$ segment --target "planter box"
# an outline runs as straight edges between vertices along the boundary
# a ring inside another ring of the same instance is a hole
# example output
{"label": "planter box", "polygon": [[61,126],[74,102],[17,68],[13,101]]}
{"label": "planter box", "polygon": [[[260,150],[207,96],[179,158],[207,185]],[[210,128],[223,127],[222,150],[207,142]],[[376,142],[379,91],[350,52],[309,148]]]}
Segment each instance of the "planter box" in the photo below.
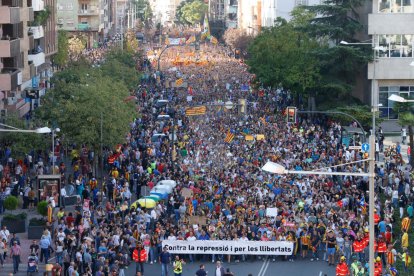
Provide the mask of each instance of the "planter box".
{"label": "planter box", "polygon": [[1,227],[6,226],[10,233],[25,233],[26,231],[26,220],[5,220],[7,221],[2,220],[1,225]]}
{"label": "planter box", "polygon": [[[37,240],[41,238],[44,230],[46,226],[47,225],[37,226],[33,226],[29,225],[28,228],[28,238],[29,240],[36,239],[38,239]],[[50,230],[53,238],[53,226]]]}

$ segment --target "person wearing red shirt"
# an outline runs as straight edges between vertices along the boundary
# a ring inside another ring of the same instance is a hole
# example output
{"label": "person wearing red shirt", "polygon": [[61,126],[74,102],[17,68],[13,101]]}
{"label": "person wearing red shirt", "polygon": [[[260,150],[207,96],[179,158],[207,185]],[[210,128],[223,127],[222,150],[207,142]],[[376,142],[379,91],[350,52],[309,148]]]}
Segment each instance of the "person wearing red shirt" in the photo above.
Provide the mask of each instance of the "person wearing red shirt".
{"label": "person wearing red shirt", "polygon": [[343,256],[341,256],[340,261],[337,266],[336,269],[336,276],[349,276],[350,274],[348,267],[346,263],[346,258]]}
{"label": "person wearing red shirt", "polygon": [[72,225],[75,220],[73,217],[73,214],[70,212],[66,218],[66,221],[67,225]]}

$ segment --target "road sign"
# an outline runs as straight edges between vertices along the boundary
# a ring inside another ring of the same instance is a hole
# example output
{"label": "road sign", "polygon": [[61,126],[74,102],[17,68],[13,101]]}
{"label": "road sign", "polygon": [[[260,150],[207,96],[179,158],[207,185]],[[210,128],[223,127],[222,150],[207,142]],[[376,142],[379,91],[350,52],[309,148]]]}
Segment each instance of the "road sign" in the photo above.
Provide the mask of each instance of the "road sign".
{"label": "road sign", "polygon": [[361,146],[349,146],[348,148],[351,150],[360,150],[361,148]]}
{"label": "road sign", "polygon": [[370,147],[371,146],[367,143],[363,143],[361,147],[362,151],[367,152],[369,151]]}

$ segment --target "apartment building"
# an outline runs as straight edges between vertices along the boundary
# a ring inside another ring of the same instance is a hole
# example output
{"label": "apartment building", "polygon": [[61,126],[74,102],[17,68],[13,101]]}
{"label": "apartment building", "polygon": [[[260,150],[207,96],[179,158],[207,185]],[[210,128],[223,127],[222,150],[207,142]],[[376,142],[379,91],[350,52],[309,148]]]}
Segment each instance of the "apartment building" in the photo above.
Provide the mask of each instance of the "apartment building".
{"label": "apartment building", "polygon": [[87,46],[91,47],[95,46],[107,36],[112,26],[111,20],[112,7],[111,9],[112,1],[110,0],[57,0],[57,24],[59,29],[68,31],[68,32],[76,34],[84,34],[87,38]]}
{"label": "apartment building", "polygon": [[390,120],[397,119],[398,115],[394,109],[394,102],[388,100],[388,97],[393,94],[414,99],[414,68],[413,64],[414,32],[414,5],[413,1],[407,0],[372,0],[372,12],[368,17],[368,34],[372,36],[374,43],[374,50],[377,57],[376,61],[368,65],[368,78],[372,81],[374,97],[374,105],[383,104],[379,108],[380,116]]}
{"label": "apartment building", "polygon": [[22,117],[39,105],[39,99],[47,85],[48,80],[51,74],[50,65],[51,65],[50,58],[57,50],[57,37],[55,19],[55,0],[0,0],[0,11],[0,104],[1,116],[5,116],[9,112],[17,112]]}

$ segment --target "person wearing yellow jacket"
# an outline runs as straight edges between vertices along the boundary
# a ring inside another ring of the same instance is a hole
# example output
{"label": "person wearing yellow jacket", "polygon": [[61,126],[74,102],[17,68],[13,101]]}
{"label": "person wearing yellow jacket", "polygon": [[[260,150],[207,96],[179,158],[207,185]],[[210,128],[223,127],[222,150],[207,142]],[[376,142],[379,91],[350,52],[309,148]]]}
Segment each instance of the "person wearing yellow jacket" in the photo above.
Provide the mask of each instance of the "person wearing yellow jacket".
{"label": "person wearing yellow jacket", "polygon": [[403,249],[404,253],[402,254],[398,254],[400,257],[403,263],[404,269],[404,270],[407,274],[408,271],[408,268],[411,263],[411,256],[410,258],[408,250],[405,246]]}
{"label": "person wearing yellow jacket", "polygon": [[177,254],[175,257],[175,261],[173,263],[173,268],[174,276],[181,276],[182,274],[183,268],[183,264],[185,264],[185,263],[182,259],[181,260]]}

